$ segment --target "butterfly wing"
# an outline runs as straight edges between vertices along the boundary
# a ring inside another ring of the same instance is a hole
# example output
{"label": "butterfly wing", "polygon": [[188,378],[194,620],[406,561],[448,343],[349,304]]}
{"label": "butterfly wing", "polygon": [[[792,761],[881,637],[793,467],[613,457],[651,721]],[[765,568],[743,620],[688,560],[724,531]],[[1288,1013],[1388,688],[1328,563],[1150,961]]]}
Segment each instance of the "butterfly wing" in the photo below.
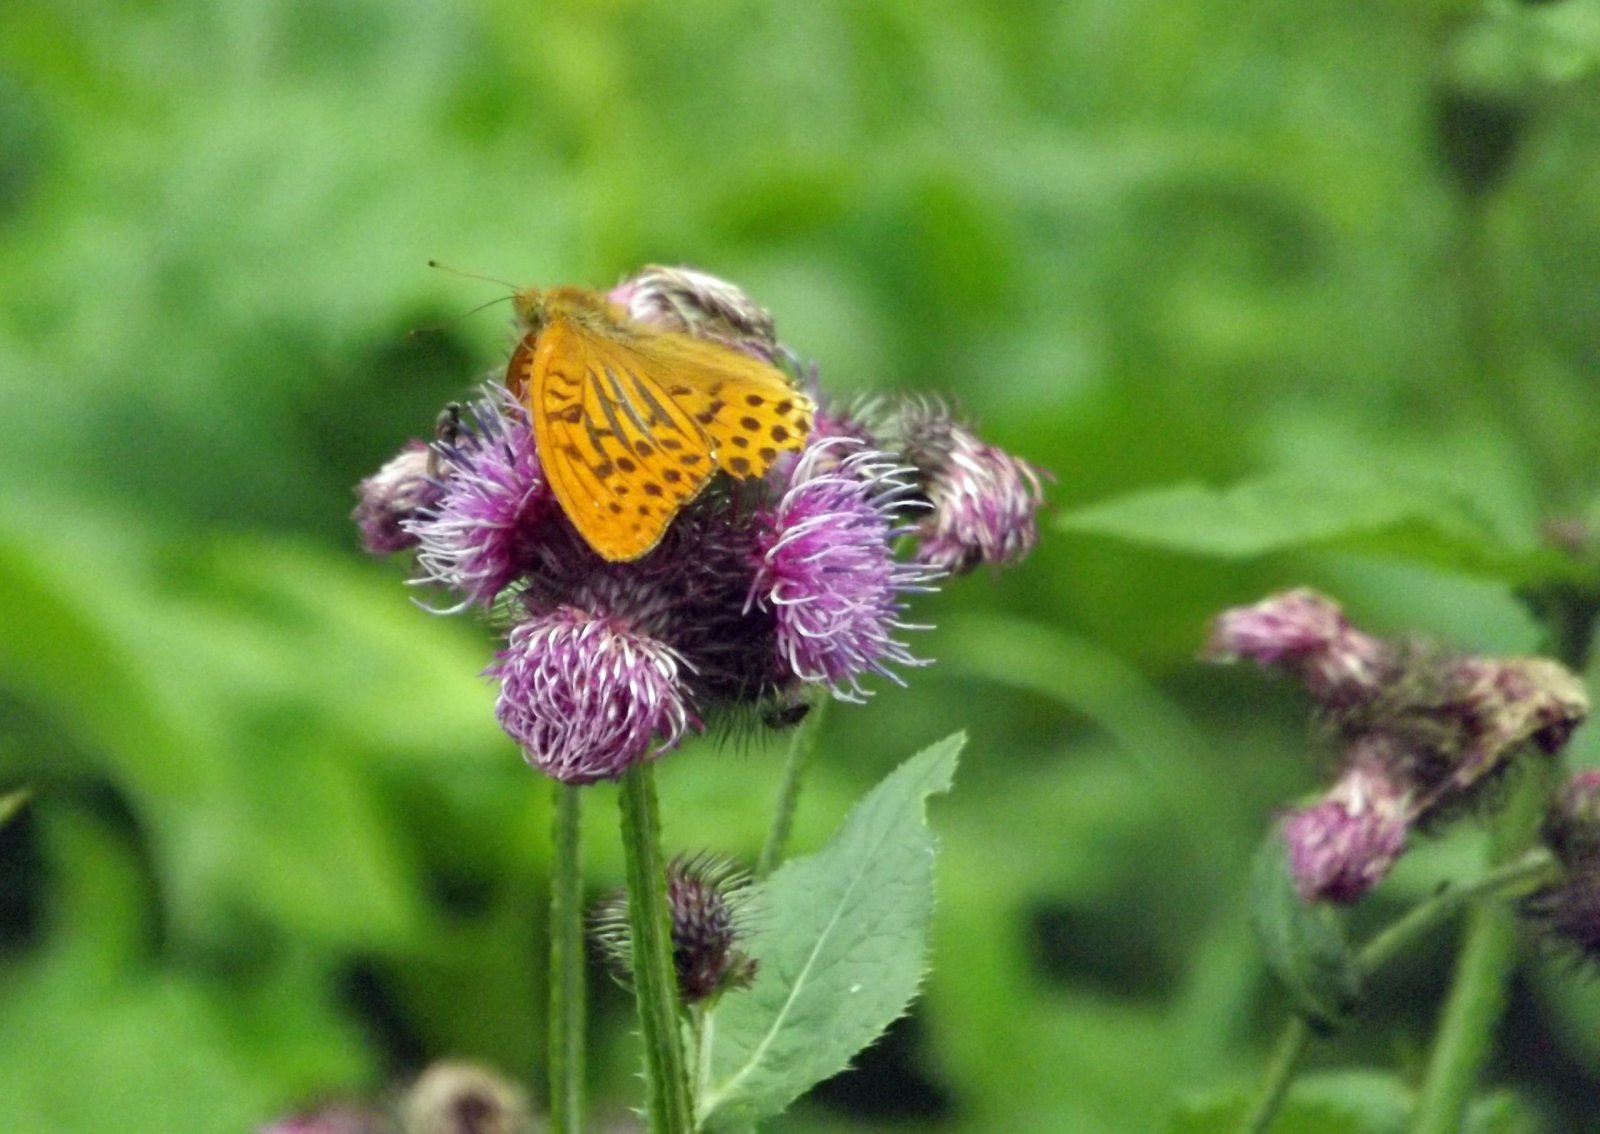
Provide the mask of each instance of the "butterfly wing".
{"label": "butterfly wing", "polygon": [[737,478],[764,476],[782,451],[801,451],[813,424],[814,405],[780,370],[740,351],[681,334],[663,334],[642,339],[635,345],[656,373],[667,376],[663,384],[667,395],[710,437],[716,465]]}
{"label": "butterfly wing", "polygon": [[644,555],[656,545],[676,512],[700,493],[714,471],[712,437],[693,414],[666,390],[677,378],[661,369],[662,362],[555,310],[536,334],[526,335],[512,356],[507,381],[528,403],[542,468],[559,503],[585,540],[605,559],[624,562]]}

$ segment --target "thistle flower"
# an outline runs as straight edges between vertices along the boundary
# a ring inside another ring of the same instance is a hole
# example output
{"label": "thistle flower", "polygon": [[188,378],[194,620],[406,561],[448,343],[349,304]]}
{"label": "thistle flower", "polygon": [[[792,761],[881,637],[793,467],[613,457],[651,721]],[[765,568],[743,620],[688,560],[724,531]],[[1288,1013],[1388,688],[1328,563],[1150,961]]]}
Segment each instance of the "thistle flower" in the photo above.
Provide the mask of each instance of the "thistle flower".
{"label": "thistle flower", "polygon": [[1591,768],[1580,771],[1571,776],[1552,799],[1540,835],[1561,862],[1571,870],[1591,865],[1600,867],[1600,769]]}
{"label": "thistle flower", "polygon": [[670,646],[639,632],[615,616],[596,615],[570,606],[517,623],[487,673],[502,681],[495,714],[503,729],[519,743],[528,762],[561,782],[581,784],[620,776],[630,765],[672,749],[698,720],[691,716],[680,678],[682,660]]}
{"label": "thistle flower", "polygon": [[727,343],[770,362],[780,354],[772,315],[734,284],[695,269],[654,265],[645,267],[612,290],[606,297],[626,310],[631,319],[649,326]]}
{"label": "thistle flower", "polygon": [[418,544],[417,561],[426,579],[462,594],[464,605],[488,605],[524,571],[531,547],[538,539],[543,515],[551,500],[535,455],[532,430],[524,407],[498,386],[470,408],[452,439],[436,440],[433,451],[443,487],[434,509],[404,524]]}
{"label": "thistle flower", "polygon": [[966,574],[982,564],[1011,565],[1025,557],[1037,542],[1037,512],[1043,501],[1040,473],[1030,463],[983,442],[936,399],[907,401],[896,416],[890,432],[899,439],[906,460],[917,469],[923,493],[933,507],[919,525],[915,559],[952,575]]}
{"label": "thistle flower", "polygon": [[1391,738],[1367,737],[1348,754],[1346,770],[1326,796],[1314,805],[1287,814],[1280,827],[1289,852],[1291,871],[1297,890],[1305,901],[1355,902],[1382,879],[1405,848],[1411,818],[1407,792],[1389,773],[1396,756]]}
{"label": "thistle flower", "polygon": [[295,1115],[279,1119],[257,1128],[257,1134],[390,1134],[393,1128],[381,1111],[367,1105],[345,1102],[330,1102]]}
{"label": "thistle flower", "polygon": [[787,491],[770,512],[759,518],[756,572],[745,603],[773,611],[778,651],[801,681],[824,683],[840,699],[858,701],[868,695],[859,680],[870,671],[902,682],[889,665],[923,665],[893,633],[914,627],[900,621],[905,592],[931,589],[940,572],[926,565],[896,561],[891,542],[905,530],[896,525],[896,513],[913,487],[888,454],[864,448],[846,438],[832,438],[809,446],[795,469]]}
{"label": "thistle flower", "polygon": [[[750,876],[730,860],[706,853],[691,857],[677,856],[667,865],[667,892],[673,961],[679,991],[684,1003],[695,1004],[715,999],[727,991],[748,986],[755,978],[758,963],[739,946],[747,931]],[[616,894],[598,904],[591,918],[595,941],[621,978],[631,979],[632,955],[627,893]]]}
{"label": "thistle flower", "polygon": [[1229,609],[1214,619],[1210,640],[1202,656],[1213,661],[1230,662],[1244,657],[1266,668],[1282,669],[1300,680],[1323,707],[1341,707],[1368,701],[1393,675],[1395,661],[1391,646],[1352,627],[1336,602],[1309,589],[1301,588],[1278,593],[1254,605]]}
{"label": "thistle flower", "polygon": [[399,1107],[403,1134],[531,1134],[533,1124],[525,1091],[490,1069],[473,1064],[449,1061],[432,1064],[408,1090]]}
{"label": "thistle flower", "polygon": [[412,440],[375,474],[361,481],[356,490],[358,504],[351,515],[358,527],[362,547],[373,555],[388,555],[417,546],[417,537],[406,528],[408,523],[436,507],[443,492],[442,486],[429,475],[429,449],[421,440]]}

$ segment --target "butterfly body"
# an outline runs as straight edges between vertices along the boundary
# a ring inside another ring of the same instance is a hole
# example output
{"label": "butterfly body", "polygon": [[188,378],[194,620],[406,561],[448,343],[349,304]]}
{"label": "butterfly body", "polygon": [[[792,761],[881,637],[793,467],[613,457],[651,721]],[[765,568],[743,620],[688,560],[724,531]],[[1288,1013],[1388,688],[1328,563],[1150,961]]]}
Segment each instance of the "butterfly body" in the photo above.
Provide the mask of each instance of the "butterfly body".
{"label": "butterfly body", "polygon": [[637,559],[656,546],[676,513],[701,493],[718,470],[740,479],[765,475],[781,452],[801,450],[812,423],[813,405],[775,366],[726,344],[636,322],[602,294],[582,287],[519,290],[512,301],[524,333],[507,366],[507,385],[528,408],[541,464],[554,496],[585,540],[603,557],[616,562]]}

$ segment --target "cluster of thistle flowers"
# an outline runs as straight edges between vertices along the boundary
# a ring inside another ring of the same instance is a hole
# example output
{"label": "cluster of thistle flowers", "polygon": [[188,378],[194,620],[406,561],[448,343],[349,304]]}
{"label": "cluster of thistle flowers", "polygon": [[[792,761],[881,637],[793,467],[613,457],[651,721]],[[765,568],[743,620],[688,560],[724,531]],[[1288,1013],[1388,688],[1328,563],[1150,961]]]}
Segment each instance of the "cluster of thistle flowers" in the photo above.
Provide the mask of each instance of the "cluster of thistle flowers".
{"label": "cluster of thistle flowers", "polygon": [[[1012,565],[1033,548],[1041,476],[1029,463],[985,443],[943,405],[921,398],[879,408],[844,410],[823,399],[812,367],[807,378],[820,411],[803,454],[784,456],[761,482],[719,478],[676,517],[657,548],[634,562],[609,563],[591,549],[568,521],[542,475],[527,411],[497,383],[466,409],[448,408],[433,443],[413,442],[359,488],[355,517],[365,548],[379,555],[414,550],[421,580],[455,593],[455,610],[481,608],[505,631],[505,645],[486,672],[500,681],[496,717],[533,765],[560,781],[579,784],[617,777],[634,763],[670,751],[687,734],[734,715],[776,723],[795,720],[820,691],[848,701],[866,696],[863,678],[921,664],[902,639],[906,596],[983,564]],[[714,340],[799,373],[798,361],[775,338],[771,317],[732,284],[686,269],[646,268],[608,296],[638,322]]]}
{"label": "cluster of thistle flowers", "polygon": [[[1297,889],[1306,901],[1354,902],[1382,880],[1406,847],[1413,830],[1426,830],[1463,813],[1520,758],[1553,758],[1590,711],[1582,682],[1557,662],[1541,657],[1494,658],[1444,655],[1414,643],[1373,637],[1352,626],[1335,602],[1310,590],[1299,589],[1273,595],[1257,604],[1228,610],[1215,620],[1206,656],[1219,661],[1247,659],[1298,679],[1314,699],[1317,715],[1340,753],[1336,780],[1319,802],[1287,813],[1280,823]],[[1595,864],[1594,878],[1600,882],[1600,833],[1574,840]],[[1590,913],[1600,913],[1600,888],[1595,889]],[[1598,814],[1597,789],[1586,806]],[[1600,944],[1600,926],[1589,930]]]}

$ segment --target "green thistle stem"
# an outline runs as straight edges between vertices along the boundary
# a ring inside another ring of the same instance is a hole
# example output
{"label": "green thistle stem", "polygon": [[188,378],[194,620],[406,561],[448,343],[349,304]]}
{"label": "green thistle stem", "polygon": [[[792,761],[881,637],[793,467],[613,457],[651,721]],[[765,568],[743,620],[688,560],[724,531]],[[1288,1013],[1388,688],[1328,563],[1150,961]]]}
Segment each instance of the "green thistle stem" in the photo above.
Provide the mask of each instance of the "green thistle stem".
{"label": "green thistle stem", "polygon": [[[1473,909],[1416,1107],[1412,1129],[1415,1134],[1452,1134],[1460,1130],[1480,1071],[1486,1059],[1504,1004],[1517,941],[1515,911],[1502,903],[1483,903]],[[1557,781],[1558,763],[1530,755],[1523,760],[1525,769],[1504,812],[1498,817],[1491,839],[1492,860],[1502,862],[1522,855],[1535,845],[1545,805]]]}
{"label": "green thistle stem", "polygon": [[585,1005],[580,824],[580,787],[554,783],[555,806],[552,819],[553,851],[551,906],[550,1019],[549,1073],[550,1131],[554,1134],[581,1134],[585,1067]]}
{"label": "green thistle stem", "polygon": [[621,780],[620,804],[625,858],[634,988],[645,1055],[648,1121],[651,1134],[692,1134],[692,1105],[679,1026],[679,998],[672,956],[665,873],[653,764],[643,762],[635,764]]}
{"label": "green thistle stem", "polygon": [[[1503,898],[1527,893],[1560,876],[1560,867],[1548,852],[1539,847],[1469,885],[1453,888],[1419,904],[1371,938],[1357,955],[1356,964],[1363,977],[1370,977],[1404,949],[1471,902],[1480,902],[1479,908],[1504,909]],[[1310,1042],[1311,1032],[1305,1020],[1298,1015],[1288,1022],[1275,1045],[1254,1102],[1240,1128],[1242,1134],[1266,1134],[1281,1109],[1299,1062]]]}
{"label": "green thistle stem", "polygon": [[790,740],[783,776],[771,826],[756,866],[755,875],[757,879],[765,878],[780,864],[784,856],[790,834],[804,776],[816,746],[816,739],[829,702],[829,698],[823,698],[813,705],[807,715],[794,730]]}

